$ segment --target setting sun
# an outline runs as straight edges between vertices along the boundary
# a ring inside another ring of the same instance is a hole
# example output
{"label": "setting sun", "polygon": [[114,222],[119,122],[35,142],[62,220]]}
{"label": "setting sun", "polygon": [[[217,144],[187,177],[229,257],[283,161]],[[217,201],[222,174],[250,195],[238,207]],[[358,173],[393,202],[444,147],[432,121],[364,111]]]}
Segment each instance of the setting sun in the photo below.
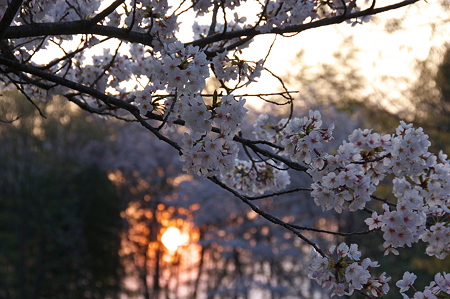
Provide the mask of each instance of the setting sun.
{"label": "setting sun", "polygon": [[164,233],[161,238],[161,240],[164,246],[170,251],[176,251],[180,245],[181,245],[185,242],[183,242],[183,237],[179,229],[175,227],[169,227]]}

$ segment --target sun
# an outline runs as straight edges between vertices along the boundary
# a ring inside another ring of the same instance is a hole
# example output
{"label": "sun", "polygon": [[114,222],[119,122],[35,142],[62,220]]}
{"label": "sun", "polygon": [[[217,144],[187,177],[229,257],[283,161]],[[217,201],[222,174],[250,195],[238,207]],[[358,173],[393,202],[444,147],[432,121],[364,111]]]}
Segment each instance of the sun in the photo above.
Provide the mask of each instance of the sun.
{"label": "sun", "polygon": [[164,233],[161,238],[161,240],[163,244],[169,251],[173,252],[177,250],[179,246],[183,244],[184,243],[183,236],[178,228],[171,226]]}

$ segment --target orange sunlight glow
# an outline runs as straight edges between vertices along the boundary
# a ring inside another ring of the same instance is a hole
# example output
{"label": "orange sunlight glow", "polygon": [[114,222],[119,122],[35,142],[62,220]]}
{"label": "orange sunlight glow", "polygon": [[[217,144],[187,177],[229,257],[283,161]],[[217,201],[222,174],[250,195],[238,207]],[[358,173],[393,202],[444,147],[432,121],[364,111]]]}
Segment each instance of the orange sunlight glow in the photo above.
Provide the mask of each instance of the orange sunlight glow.
{"label": "orange sunlight glow", "polygon": [[188,236],[184,234],[181,234],[180,230],[174,226],[170,226],[164,233],[161,238],[161,240],[163,244],[169,251],[173,252],[177,250],[179,246],[185,244],[187,240]]}

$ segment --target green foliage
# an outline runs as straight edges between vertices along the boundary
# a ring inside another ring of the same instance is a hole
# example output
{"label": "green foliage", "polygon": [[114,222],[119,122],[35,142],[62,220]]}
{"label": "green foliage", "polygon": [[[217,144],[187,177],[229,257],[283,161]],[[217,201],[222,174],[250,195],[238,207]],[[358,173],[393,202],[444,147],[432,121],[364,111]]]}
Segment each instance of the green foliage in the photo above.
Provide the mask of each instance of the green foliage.
{"label": "green foliage", "polygon": [[40,105],[40,110],[49,118],[43,119],[37,110],[16,94],[8,94],[3,96],[14,97],[14,101],[0,99],[0,109],[2,120],[10,120],[21,117],[11,123],[0,123],[0,241],[0,298],[104,298],[118,293],[121,264],[118,257],[120,224],[120,203],[114,187],[107,178],[105,171],[101,169],[92,153],[104,130],[88,121],[84,115],[72,109],[70,105],[57,100],[46,105]]}

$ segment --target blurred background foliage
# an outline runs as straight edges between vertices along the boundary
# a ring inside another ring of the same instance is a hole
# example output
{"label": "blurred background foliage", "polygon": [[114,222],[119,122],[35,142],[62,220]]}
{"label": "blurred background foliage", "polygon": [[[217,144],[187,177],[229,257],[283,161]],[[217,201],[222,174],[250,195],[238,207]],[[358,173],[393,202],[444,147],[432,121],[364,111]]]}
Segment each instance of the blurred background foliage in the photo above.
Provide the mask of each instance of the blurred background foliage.
{"label": "blurred background foliage", "polygon": [[[0,298],[181,298],[299,298],[323,298],[327,296],[316,284],[308,279],[303,265],[310,249],[282,228],[268,223],[226,192],[180,172],[181,167],[175,152],[153,139],[147,131],[136,126],[101,119],[81,112],[59,98],[47,103],[39,103],[39,108],[45,118],[17,92],[8,92],[0,98]],[[286,76],[286,82],[300,93],[295,114],[299,115],[310,109],[321,109],[325,122],[336,122],[336,139],[330,151],[356,127],[368,128],[391,134],[401,118],[423,128],[430,137],[433,152],[449,152],[450,124],[450,50],[445,46],[433,49],[427,59],[416,62],[417,80],[410,81],[402,103],[392,103],[396,112],[380,102],[385,95],[371,89],[356,61],[357,48],[349,37],[334,55],[334,62],[308,67],[299,52],[297,64],[299,68]],[[383,257],[381,233],[343,238],[329,235],[320,236],[304,232],[323,247],[340,242],[358,243],[364,255],[381,262],[380,273],[386,271],[392,278],[390,298],[398,298],[395,283],[407,269],[418,274],[417,289],[423,289],[438,271],[448,271],[450,263],[422,255],[425,246],[401,249],[401,255]],[[304,193],[264,199],[258,202],[259,206],[284,220],[300,225],[347,232],[364,230],[360,224],[370,215],[364,212],[348,214],[322,213]],[[176,251],[169,251],[160,240],[169,227],[176,227],[187,240],[181,243]],[[390,184],[386,183],[379,188],[376,195],[391,201]],[[296,175],[291,178],[293,187],[304,186],[307,177]],[[278,117],[287,115],[288,111],[282,108],[271,112]],[[382,203],[375,203],[369,208],[379,210]]]}
{"label": "blurred background foliage", "polygon": [[[32,106],[20,93],[11,91],[0,96],[0,226],[0,298],[203,298],[245,298],[267,296],[274,298],[308,297],[321,292],[319,288],[310,284],[303,266],[310,249],[280,227],[271,225],[225,191],[212,188],[210,182],[196,179],[181,172],[181,165],[175,151],[157,141],[143,128],[110,120],[106,121],[80,111],[58,97],[47,103],[38,103],[39,110]],[[278,217],[307,226],[332,220],[318,217],[320,210],[303,194],[263,200],[259,202]],[[174,253],[161,242],[163,233],[170,227],[177,227],[185,239]],[[317,241],[325,246],[331,239],[317,237]],[[297,177],[292,180],[298,183],[305,178]]]}
{"label": "blurred background foliage", "polygon": [[119,200],[112,183],[107,179],[106,172],[97,164],[98,141],[106,134],[106,130],[94,124],[92,119],[58,98],[40,108],[47,119],[42,118],[36,109],[17,93],[9,93],[0,98],[3,121],[19,118],[11,123],[0,123],[0,278],[0,298],[104,298],[118,292],[121,265],[118,256],[121,225]]}

